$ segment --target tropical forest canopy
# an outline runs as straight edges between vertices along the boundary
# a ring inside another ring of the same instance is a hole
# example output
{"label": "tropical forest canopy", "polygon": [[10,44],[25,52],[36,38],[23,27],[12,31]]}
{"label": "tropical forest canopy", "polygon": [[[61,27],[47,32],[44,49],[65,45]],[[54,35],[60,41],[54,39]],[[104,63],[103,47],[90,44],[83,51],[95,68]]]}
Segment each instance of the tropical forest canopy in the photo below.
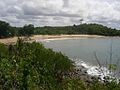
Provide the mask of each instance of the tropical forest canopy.
{"label": "tropical forest canopy", "polygon": [[68,34],[83,34],[98,35],[113,36],[120,36],[120,31],[116,29],[109,28],[106,26],[105,26],[98,24],[84,24],[69,26],[62,26],[56,27],[58,26],[54,27],[50,26],[38,27],[34,27],[34,25],[30,24],[29,25],[25,25],[22,27],[14,27],[12,26],[8,23],[4,21],[0,21],[0,38],[4,38],[18,36],[24,36],[39,35],[53,35]]}

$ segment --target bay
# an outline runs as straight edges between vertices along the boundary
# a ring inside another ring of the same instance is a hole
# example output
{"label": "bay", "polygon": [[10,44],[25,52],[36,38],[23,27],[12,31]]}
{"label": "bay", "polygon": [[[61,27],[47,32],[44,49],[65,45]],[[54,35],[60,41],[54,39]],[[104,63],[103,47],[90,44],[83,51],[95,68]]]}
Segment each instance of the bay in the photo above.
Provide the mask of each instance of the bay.
{"label": "bay", "polygon": [[88,68],[88,73],[92,75],[100,75],[100,73],[99,71],[95,71],[97,70],[96,67],[104,67],[104,71],[107,73],[103,73],[107,75],[109,73],[107,69],[108,69],[109,65],[117,65],[117,76],[119,76],[119,74],[120,68],[119,70],[120,64],[120,38],[118,37],[109,37],[93,38],[79,37],[77,38],[62,38],[46,39],[42,39],[36,40],[38,42],[42,42],[46,48],[50,48],[54,50],[54,51],[61,52],[65,55],[67,56],[71,59],[77,64],[75,65],[81,65],[81,63],[84,67]]}

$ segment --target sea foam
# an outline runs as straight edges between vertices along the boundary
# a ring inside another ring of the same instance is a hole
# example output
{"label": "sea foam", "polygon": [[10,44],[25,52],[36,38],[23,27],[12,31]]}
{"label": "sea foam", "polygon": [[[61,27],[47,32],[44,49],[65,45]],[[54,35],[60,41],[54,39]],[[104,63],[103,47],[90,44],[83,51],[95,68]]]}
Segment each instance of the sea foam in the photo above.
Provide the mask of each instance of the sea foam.
{"label": "sea foam", "polygon": [[106,76],[107,77],[112,78],[116,78],[113,73],[114,72],[112,72],[107,68],[102,66],[101,68],[99,65],[95,66],[85,62],[81,59],[71,59],[73,62],[74,60],[75,66],[79,68],[81,66],[82,66],[87,69],[87,73],[92,76],[96,76],[101,78],[101,80],[104,80]]}
{"label": "sea foam", "polygon": [[80,38],[79,36],[78,38],[76,37],[69,38],[71,37],[67,38],[55,38],[43,39],[37,39],[34,41],[39,42],[47,42],[54,41],[58,40],[56,41],[61,40],[71,40],[72,39],[76,40],[81,39],[79,40],[83,39],[87,39],[87,37],[82,38],[84,37]]}

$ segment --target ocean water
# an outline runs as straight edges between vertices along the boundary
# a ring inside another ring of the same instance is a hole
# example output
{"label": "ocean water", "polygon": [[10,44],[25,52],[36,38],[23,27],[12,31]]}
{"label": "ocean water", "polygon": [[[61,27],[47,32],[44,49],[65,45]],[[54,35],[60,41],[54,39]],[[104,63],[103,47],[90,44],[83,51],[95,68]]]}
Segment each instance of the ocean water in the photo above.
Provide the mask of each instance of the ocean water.
{"label": "ocean water", "polygon": [[[75,62],[76,66],[82,65],[83,66],[89,70],[87,70],[88,74],[102,77],[105,76],[110,76],[119,77],[120,75],[120,68],[119,70],[120,64],[120,38],[118,37],[108,37],[94,38],[80,37],[78,38],[63,38],[45,39],[39,39],[35,41],[38,42],[42,42],[46,48],[50,48],[54,50],[54,51],[61,52]],[[110,64],[116,64],[117,69],[112,71],[108,70],[108,68]]]}

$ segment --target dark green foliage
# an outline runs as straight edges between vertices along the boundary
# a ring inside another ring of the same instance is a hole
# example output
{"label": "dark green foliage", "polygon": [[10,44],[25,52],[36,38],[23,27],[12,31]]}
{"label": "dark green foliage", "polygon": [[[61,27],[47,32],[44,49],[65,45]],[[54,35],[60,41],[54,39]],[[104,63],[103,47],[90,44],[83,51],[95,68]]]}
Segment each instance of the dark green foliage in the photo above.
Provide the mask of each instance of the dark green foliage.
{"label": "dark green foliage", "polygon": [[42,35],[46,34],[50,35],[63,34],[83,34],[98,35],[113,36],[120,36],[120,31],[115,29],[112,29],[102,25],[96,24],[83,24],[79,25],[68,26],[60,27],[46,27],[48,26],[43,27],[39,27],[35,28],[34,33],[35,34],[44,34]]}
{"label": "dark green foliage", "polygon": [[56,27],[45,26],[43,27],[36,27],[35,29],[34,25],[31,24],[27,25],[23,26],[25,27],[13,27],[9,25],[10,24],[3,21],[0,21],[0,38],[4,38],[16,36],[24,36],[39,35],[53,35],[68,34],[83,34],[98,35],[113,36],[120,36],[120,30],[116,30],[116,29],[109,28],[105,26],[97,24],[83,24],[70,26]]}
{"label": "dark green foliage", "polygon": [[5,21],[0,21],[0,38],[4,38],[10,36],[7,34],[10,34],[9,30],[10,28],[9,23],[3,22]]}
{"label": "dark green foliage", "polygon": [[106,82],[102,83],[97,81],[92,82],[88,82],[90,83],[86,86],[89,87],[89,90],[119,90],[120,88],[120,84],[117,84],[116,81],[113,80],[112,82]]}
{"label": "dark green foliage", "polygon": [[23,28],[19,29],[18,34],[20,36],[32,36],[30,35],[34,34],[34,25],[30,24],[29,25],[25,25]]}
{"label": "dark green foliage", "polygon": [[9,23],[3,22],[5,21],[0,21],[0,38],[4,38],[11,37],[15,36],[17,33],[16,29],[15,28],[10,26]]}
{"label": "dark green foliage", "polygon": [[14,46],[11,45],[7,47],[2,44],[0,44],[0,88],[7,89],[33,89],[31,88],[36,89],[53,89],[58,86],[58,84],[62,82],[62,73],[66,72],[67,71],[74,66],[72,65],[71,61],[67,58],[69,57],[64,56],[60,53],[54,52],[50,49],[45,49],[42,44],[36,43],[35,42],[31,43],[24,43],[20,38]]}

